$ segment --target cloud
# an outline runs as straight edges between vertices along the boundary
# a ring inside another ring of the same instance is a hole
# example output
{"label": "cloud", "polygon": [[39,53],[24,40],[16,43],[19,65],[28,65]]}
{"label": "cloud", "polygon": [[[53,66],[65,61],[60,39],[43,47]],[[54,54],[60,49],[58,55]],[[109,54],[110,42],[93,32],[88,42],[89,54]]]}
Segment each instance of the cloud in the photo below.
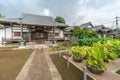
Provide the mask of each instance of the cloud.
{"label": "cloud", "polygon": [[46,9],[42,9],[44,10],[40,13],[43,15],[48,16],[50,15],[50,10],[45,8]]}
{"label": "cloud", "polygon": [[91,0],[79,0],[78,3],[79,4],[81,4],[89,2]]}
{"label": "cloud", "polygon": [[82,18],[84,15],[84,18],[79,20],[77,23],[78,25],[84,23],[89,22],[89,21],[93,22],[94,25],[105,24],[103,25],[111,27],[113,23],[114,20],[115,22],[115,16],[119,16],[120,11],[118,9],[120,6],[119,4],[120,2],[119,0],[114,0],[116,1],[111,1],[110,3],[110,1],[106,3],[104,3],[100,1],[98,1],[99,3],[99,5],[95,7],[95,5],[92,6],[84,5],[84,7],[81,7],[81,8],[77,10],[76,15],[80,16]]}
{"label": "cloud", "polygon": [[[119,13],[120,13],[119,9],[120,5],[119,6],[120,0],[88,0],[56,0],[0,0],[0,13],[4,14],[8,17],[19,17],[23,12],[30,13],[45,15],[50,16],[56,17],[54,16],[60,16],[64,17],[67,23],[71,25],[73,25],[73,23],[75,23],[79,25],[86,22],[91,21],[96,25],[101,24],[99,21],[105,19],[114,18],[116,16],[120,16]],[[112,21],[115,19],[109,19]],[[108,21],[107,19],[106,21]]]}

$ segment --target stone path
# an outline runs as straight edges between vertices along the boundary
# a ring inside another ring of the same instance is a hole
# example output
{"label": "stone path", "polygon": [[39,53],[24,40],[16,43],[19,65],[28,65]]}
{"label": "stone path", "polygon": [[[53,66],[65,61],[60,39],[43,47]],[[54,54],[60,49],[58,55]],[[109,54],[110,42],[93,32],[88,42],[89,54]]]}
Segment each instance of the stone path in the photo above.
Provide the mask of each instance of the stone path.
{"label": "stone path", "polygon": [[34,54],[34,59],[32,61],[31,66],[29,70],[25,80],[52,80],[51,75],[47,62],[45,58],[45,54],[41,51],[43,50],[37,49],[35,56]]}

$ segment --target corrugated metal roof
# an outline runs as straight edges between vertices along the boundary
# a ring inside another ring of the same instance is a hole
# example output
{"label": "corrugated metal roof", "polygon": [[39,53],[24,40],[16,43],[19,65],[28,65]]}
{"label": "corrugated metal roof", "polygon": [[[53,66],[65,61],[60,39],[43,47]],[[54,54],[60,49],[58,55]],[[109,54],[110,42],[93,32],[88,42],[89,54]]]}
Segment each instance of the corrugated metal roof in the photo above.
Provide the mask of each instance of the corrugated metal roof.
{"label": "corrugated metal roof", "polygon": [[43,16],[34,14],[24,13],[23,13],[20,18],[2,18],[1,17],[0,22],[6,22],[10,23],[8,22],[15,23],[21,24],[19,23],[32,25],[45,26],[54,26],[67,27],[67,25],[62,23],[59,23],[55,22],[54,18],[50,16]]}

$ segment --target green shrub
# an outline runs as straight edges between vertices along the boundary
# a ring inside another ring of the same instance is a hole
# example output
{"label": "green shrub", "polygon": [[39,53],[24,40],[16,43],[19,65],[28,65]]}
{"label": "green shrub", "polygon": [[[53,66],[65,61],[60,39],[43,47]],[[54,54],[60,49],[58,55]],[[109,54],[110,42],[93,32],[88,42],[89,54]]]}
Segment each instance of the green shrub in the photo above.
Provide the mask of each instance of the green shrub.
{"label": "green shrub", "polygon": [[79,39],[77,42],[79,46],[91,46],[95,43],[99,42],[103,43],[105,41],[110,40],[110,38],[82,38],[84,39]]}
{"label": "green shrub", "polygon": [[85,46],[79,47],[80,46],[75,46],[71,48],[69,52],[71,52],[69,53],[73,55],[73,58],[78,59],[82,59],[86,57],[87,55],[87,51],[89,47]]}
{"label": "green shrub", "polygon": [[115,72],[119,74],[120,74],[120,69]]}

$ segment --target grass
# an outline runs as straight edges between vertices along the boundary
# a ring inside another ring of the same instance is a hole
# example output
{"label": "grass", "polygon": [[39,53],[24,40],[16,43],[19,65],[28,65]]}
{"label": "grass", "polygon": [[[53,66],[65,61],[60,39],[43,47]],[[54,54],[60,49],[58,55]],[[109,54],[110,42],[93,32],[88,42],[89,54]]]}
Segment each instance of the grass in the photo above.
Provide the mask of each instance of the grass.
{"label": "grass", "polygon": [[17,46],[13,46],[11,47],[0,47],[0,51],[11,50],[14,48],[18,47]]}
{"label": "grass", "polygon": [[[63,79],[64,80],[83,80],[83,75],[82,71],[81,71],[73,65],[71,63],[69,68],[66,68],[66,60],[63,58],[59,59],[59,56],[54,54],[50,54],[50,56],[57,68]],[[88,75],[88,79],[86,80],[94,80],[92,79],[91,79]]]}
{"label": "grass", "polygon": [[15,80],[15,79],[23,66],[28,58],[32,52],[32,50],[17,50],[11,51],[13,50],[5,51],[1,51],[0,49],[0,80]]}

